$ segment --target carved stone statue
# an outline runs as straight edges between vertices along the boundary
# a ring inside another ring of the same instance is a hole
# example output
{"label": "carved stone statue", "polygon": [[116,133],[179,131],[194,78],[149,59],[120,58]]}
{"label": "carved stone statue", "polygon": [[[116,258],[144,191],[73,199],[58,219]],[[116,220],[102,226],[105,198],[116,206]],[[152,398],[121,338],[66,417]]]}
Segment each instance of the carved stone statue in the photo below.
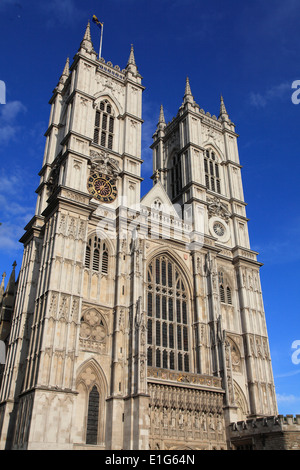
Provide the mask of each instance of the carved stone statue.
{"label": "carved stone statue", "polygon": [[216,216],[223,218],[226,221],[228,221],[231,215],[227,207],[224,203],[222,203],[218,197],[213,197],[215,198],[208,198],[208,213],[209,217]]}
{"label": "carved stone statue", "polygon": [[116,178],[121,172],[121,170],[116,159],[110,157],[108,153],[103,151],[99,152],[91,151],[90,156],[90,161],[91,171],[98,171],[107,175],[110,175]]}

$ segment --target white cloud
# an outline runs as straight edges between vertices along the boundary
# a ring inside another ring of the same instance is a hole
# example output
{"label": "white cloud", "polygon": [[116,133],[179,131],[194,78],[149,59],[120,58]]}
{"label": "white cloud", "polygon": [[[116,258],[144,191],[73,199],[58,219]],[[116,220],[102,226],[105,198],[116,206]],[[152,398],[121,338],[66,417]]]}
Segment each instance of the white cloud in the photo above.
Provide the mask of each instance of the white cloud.
{"label": "white cloud", "polygon": [[25,192],[28,185],[29,176],[33,177],[25,172],[28,170],[15,165],[12,171],[8,171],[0,168],[0,178],[1,182],[0,189],[0,197],[6,197],[9,195],[14,195],[14,201],[19,199],[24,205],[24,201],[22,192]]}
{"label": "white cloud", "polygon": [[4,145],[8,143],[14,139],[20,131],[22,127],[18,122],[19,115],[26,112],[26,107],[19,101],[12,101],[5,104],[1,105],[0,112],[0,144]]}
{"label": "white cloud", "polygon": [[292,394],[288,395],[284,394],[278,394],[276,395],[277,399],[277,402],[281,404],[284,403],[288,404],[295,403],[300,401],[300,396],[296,396]]}
{"label": "white cloud", "polygon": [[24,232],[24,227],[32,217],[34,213],[36,200],[33,186],[33,176],[27,173],[24,168],[14,167],[12,172],[0,170],[0,182],[1,180],[0,191],[1,222],[0,231],[0,251],[13,251],[23,248],[19,241]]}
{"label": "white cloud", "polygon": [[286,99],[290,100],[291,90],[291,83],[285,82],[274,86],[265,91],[262,95],[262,93],[251,92],[249,97],[251,105],[258,108],[262,108],[266,106],[271,102]]}
{"label": "white cloud", "polygon": [[5,145],[9,142],[14,139],[17,133],[17,127],[14,127],[10,125],[5,125],[7,126],[0,127],[0,144]]}
{"label": "white cloud", "polygon": [[20,113],[22,113],[26,112],[26,108],[21,102],[16,100],[17,101],[12,101],[2,106],[1,105],[0,111],[1,109],[0,118],[0,124],[3,123],[9,123],[14,122],[17,117]]}
{"label": "white cloud", "polygon": [[[1,222],[0,231],[0,250],[5,252],[19,250],[23,247],[18,241],[24,232],[24,227],[33,215],[35,204],[31,195],[32,194],[27,191],[33,176],[26,173],[26,169],[15,165],[10,169],[0,169],[0,182],[1,180],[0,191]],[[27,109],[22,102],[16,100],[0,106],[0,144],[2,147],[18,137],[19,137],[24,125],[20,124],[20,119]],[[33,214],[28,218],[29,213]]]}
{"label": "white cloud", "polygon": [[300,373],[300,369],[298,369],[296,370],[291,371],[281,374],[276,374],[275,378],[277,379],[278,378],[283,378],[290,377],[296,375],[298,375]]}
{"label": "white cloud", "polygon": [[2,223],[0,227],[0,243],[1,251],[12,251],[19,250],[23,248],[22,244],[18,241],[24,232],[23,226],[6,223]]}

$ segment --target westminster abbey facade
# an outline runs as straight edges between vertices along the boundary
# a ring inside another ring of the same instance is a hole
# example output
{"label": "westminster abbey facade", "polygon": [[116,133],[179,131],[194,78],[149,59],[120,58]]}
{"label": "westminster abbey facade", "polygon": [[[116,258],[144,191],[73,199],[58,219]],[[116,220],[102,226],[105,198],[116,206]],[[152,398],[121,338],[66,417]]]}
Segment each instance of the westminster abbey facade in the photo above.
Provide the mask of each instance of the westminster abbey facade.
{"label": "westminster abbey facade", "polygon": [[92,46],[89,23],[72,65],[68,60],[50,101],[51,109],[37,195],[36,213],[26,227],[22,240],[24,252],[12,308],[1,315],[0,332],[7,345],[6,362],[1,378],[0,403],[0,449],[227,449],[230,445],[230,423],[275,416],[277,408],[260,279],[257,253],[250,248],[236,133],[221,96],[219,117],[207,113],[195,102],[188,78],[183,86],[183,100],[176,117],[166,124],[163,109],[158,110],[158,123],[153,135],[153,188],[141,198],[141,164],[142,94],[144,90],[132,47],[125,70],[98,58]]}

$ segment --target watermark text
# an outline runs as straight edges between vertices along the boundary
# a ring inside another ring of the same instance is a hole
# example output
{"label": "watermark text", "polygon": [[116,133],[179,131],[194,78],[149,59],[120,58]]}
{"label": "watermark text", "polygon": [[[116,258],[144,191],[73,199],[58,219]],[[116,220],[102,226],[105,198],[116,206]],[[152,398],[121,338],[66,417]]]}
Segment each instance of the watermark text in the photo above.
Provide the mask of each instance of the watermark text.
{"label": "watermark text", "polygon": [[292,358],[292,363],[296,365],[300,364],[300,340],[294,340],[292,344],[292,349],[296,349],[295,350],[292,355],[291,360]]}
{"label": "watermark text", "polygon": [[0,80],[0,104],[6,104],[6,86],[4,81]]}
{"label": "watermark text", "polygon": [[292,89],[296,89],[295,90],[292,94],[291,99],[293,104],[298,105],[300,102],[300,80],[294,80],[292,84]]}

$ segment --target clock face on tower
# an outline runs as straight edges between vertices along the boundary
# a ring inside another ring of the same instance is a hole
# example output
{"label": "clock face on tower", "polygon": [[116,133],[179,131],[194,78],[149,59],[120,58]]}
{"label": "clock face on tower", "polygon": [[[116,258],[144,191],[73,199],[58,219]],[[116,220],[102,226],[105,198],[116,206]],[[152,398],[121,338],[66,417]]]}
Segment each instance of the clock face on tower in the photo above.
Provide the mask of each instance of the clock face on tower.
{"label": "clock face on tower", "polygon": [[215,233],[219,236],[223,236],[225,232],[225,228],[224,227],[221,223],[217,222],[213,225],[213,229]]}
{"label": "clock face on tower", "polygon": [[87,184],[88,190],[91,195],[96,199],[102,202],[109,203],[113,202],[117,196],[117,188],[115,184],[115,179],[103,173],[95,172],[89,176]]}

